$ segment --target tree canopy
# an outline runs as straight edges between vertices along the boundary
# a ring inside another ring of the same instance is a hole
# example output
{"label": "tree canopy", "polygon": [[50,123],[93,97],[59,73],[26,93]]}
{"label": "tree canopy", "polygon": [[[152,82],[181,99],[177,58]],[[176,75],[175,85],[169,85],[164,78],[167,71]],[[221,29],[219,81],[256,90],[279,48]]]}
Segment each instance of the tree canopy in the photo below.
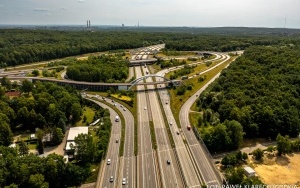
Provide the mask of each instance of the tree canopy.
{"label": "tree canopy", "polygon": [[298,135],[300,131],[300,103],[299,99],[300,95],[300,49],[298,45],[290,45],[288,46],[275,46],[261,47],[257,46],[248,48],[243,55],[230,65],[227,69],[223,71],[218,80],[202,93],[197,104],[200,109],[211,109],[214,114],[216,112],[221,122],[228,120],[234,120],[238,122],[242,125],[246,137],[250,138],[257,137],[262,137],[275,139],[278,133],[294,137]]}

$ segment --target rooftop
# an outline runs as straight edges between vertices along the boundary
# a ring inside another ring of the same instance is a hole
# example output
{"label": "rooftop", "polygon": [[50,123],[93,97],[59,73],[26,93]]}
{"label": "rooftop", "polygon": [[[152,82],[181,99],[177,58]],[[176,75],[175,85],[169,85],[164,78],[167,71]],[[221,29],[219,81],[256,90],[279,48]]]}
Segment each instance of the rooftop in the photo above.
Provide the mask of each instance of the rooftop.
{"label": "rooftop", "polygon": [[75,140],[75,136],[76,137],[80,134],[88,134],[88,127],[72,127],[71,129],[70,127],[69,133],[67,139],[67,141],[73,141]]}

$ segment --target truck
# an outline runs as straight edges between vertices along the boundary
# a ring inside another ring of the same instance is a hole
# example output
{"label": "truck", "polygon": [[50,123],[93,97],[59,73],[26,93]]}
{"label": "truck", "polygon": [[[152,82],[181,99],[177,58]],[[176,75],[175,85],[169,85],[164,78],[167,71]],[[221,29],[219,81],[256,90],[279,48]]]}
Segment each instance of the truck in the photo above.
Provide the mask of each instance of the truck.
{"label": "truck", "polygon": [[116,116],[115,118],[115,122],[119,122],[119,116]]}

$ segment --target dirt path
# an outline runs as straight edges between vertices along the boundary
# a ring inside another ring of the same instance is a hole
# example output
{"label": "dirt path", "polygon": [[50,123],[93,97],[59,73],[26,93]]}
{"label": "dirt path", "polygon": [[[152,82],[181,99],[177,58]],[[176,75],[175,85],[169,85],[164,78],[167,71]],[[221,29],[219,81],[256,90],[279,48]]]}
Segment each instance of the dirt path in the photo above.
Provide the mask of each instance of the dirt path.
{"label": "dirt path", "polygon": [[45,148],[44,151],[44,155],[45,157],[49,155],[49,154],[56,153],[56,154],[64,156],[65,154],[65,150],[64,150],[66,143],[67,138],[69,131],[69,127],[66,131],[64,138],[61,144],[57,146]]}

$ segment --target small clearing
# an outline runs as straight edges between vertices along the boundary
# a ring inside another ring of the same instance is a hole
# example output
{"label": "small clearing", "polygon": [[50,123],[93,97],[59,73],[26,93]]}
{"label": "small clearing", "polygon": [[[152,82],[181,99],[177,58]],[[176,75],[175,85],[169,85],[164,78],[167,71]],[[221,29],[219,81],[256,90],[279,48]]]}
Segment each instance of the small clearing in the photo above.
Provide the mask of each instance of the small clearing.
{"label": "small clearing", "polygon": [[278,156],[274,155],[266,154],[262,163],[258,163],[252,160],[251,159],[251,163],[260,179],[266,184],[275,184],[279,185],[280,184],[284,184],[295,185],[300,186],[300,153],[293,153],[295,154],[291,154],[284,156]]}

